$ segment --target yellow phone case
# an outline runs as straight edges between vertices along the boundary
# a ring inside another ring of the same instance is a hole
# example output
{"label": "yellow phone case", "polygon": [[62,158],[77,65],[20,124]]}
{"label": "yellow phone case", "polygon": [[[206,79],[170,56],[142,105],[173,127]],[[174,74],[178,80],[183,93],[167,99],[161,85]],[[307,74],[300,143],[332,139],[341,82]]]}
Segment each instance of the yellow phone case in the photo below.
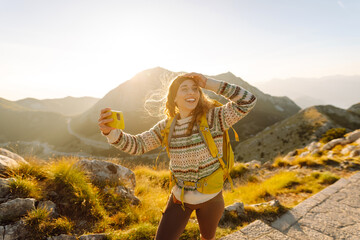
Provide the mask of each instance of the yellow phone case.
{"label": "yellow phone case", "polygon": [[111,110],[111,114],[112,113],[108,118],[112,118],[115,119],[111,122],[106,124],[108,125],[108,126],[119,129],[124,129],[125,127],[124,119],[123,114],[121,111],[117,111]]}

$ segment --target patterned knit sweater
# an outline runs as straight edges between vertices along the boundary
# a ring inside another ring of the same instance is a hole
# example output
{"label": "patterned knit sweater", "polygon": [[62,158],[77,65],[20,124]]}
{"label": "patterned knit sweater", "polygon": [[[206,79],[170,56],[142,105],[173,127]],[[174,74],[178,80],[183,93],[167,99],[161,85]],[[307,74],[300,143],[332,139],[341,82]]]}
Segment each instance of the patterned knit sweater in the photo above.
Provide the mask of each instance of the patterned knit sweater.
{"label": "patterned knit sweater", "polygon": [[[220,167],[219,159],[212,157],[199,132],[195,123],[191,136],[187,136],[186,132],[192,116],[186,118],[177,120],[169,146],[170,160],[169,167],[175,177],[182,180],[195,182],[202,178],[208,176]],[[221,95],[230,100],[227,104],[211,109],[207,115],[207,119],[211,133],[219,152],[222,157],[223,132],[247,115],[256,103],[256,97],[249,91],[237,85],[221,82],[216,93]],[[140,155],[161,146],[162,140],[161,131],[165,128],[167,120],[165,119],[158,122],[154,127],[147,131],[137,135],[130,135],[118,129],[111,131],[107,136],[108,142],[122,151],[126,152],[133,155]],[[184,189],[187,191],[192,191],[196,190],[190,187]]]}

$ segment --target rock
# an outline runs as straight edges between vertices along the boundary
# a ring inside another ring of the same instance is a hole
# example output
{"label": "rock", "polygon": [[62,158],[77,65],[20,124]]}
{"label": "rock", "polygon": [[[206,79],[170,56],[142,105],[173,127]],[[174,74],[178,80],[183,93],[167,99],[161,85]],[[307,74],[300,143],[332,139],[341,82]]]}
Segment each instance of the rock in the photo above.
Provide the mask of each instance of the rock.
{"label": "rock", "polygon": [[15,179],[11,178],[8,178],[4,179],[0,178],[0,198],[3,198],[10,193],[10,188],[9,183]]}
{"label": "rock", "polygon": [[356,149],[352,151],[349,155],[351,157],[356,157],[360,156],[360,149]]}
{"label": "rock", "polygon": [[309,153],[313,156],[319,154],[321,152],[320,149],[316,148],[318,149],[316,149]]}
{"label": "rock", "polygon": [[290,167],[289,166],[289,170],[293,170],[298,169],[301,167],[299,165],[295,165]]}
{"label": "rock", "polygon": [[115,186],[122,185],[124,182],[130,188],[134,189],[136,185],[135,174],[129,169],[120,165],[105,161],[95,160],[90,160],[84,159],[74,164],[84,170],[90,177],[93,182],[98,183],[108,183]]}
{"label": "rock", "polygon": [[247,163],[246,162],[246,166],[250,169],[252,169],[260,167],[262,163],[260,163],[262,162],[257,160],[253,160],[251,161]]}
{"label": "rock", "polygon": [[245,214],[244,205],[244,204],[240,202],[236,202],[238,203],[235,203],[226,207],[225,208],[223,212],[222,216],[219,222],[219,225],[224,225],[226,222],[227,217],[233,213],[235,213],[237,217],[239,217]]}
{"label": "rock", "polygon": [[4,226],[0,226],[0,240],[3,240],[3,237],[5,233],[5,227]]}
{"label": "rock", "polygon": [[79,237],[79,240],[105,240],[107,239],[107,235],[105,234],[92,234],[88,235],[84,235]]}
{"label": "rock", "polygon": [[61,234],[62,235],[48,237],[47,240],[76,240],[76,237],[71,235]]}
{"label": "rock", "polygon": [[265,164],[264,162],[262,166],[268,169],[270,169],[272,166],[272,161],[270,160],[268,161],[265,162]]}
{"label": "rock", "polygon": [[359,138],[360,140],[360,129],[358,129],[354,131],[346,134],[345,137],[349,142],[350,143],[351,143],[358,140]]}
{"label": "rock", "polygon": [[[4,240],[16,240],[23,239],[25,240],[26,238],[27,233],[24,222],[21,220],[17,222],[16,223],[4,226],[4,232],[3,234]],[[1,229],[0,231],[1,233]]]}
{"label": "rock", "polygon": [[0,155],[8,157],[14,160],[18,163],[20,164],[21,163],[28,164],[28,162],[23,158],[17,154],[10,151],[6,149],[2,148],[0,148]]}
{"label": "rock", "polygon": [[314,141],[310,143],[307,147],[307,149],[311,152],[312,152],[317,149],[321,146],[321,143],[317,142],[318,141]]}
{"label": "rock", "polygon": [[29,211],[33,209],[35,209],[35,199],[31,198],[17,198],[12,200],[11,200],[4,203],[0,204],[0,222],[11,221],[12,221],[24,215]]}
{"label": "rock", "polygon": [[346,155],[347,154],[356,148],[357,147],[352,145],[348,145],[342,149],[341,152],[342,155]]}
{"label": "rock", "polygon": [[244,204],[240,202],[236,202],[238,203],[235,203],[226,207],[225,206],[224,212],[236,212],[238,216],[244,213],[245,212],[244,209]]}
{"label": "rock", "polygon": [[335,156],[335,155],[333,151],[329,151],[327,154],[327,158],[334,158]]}
{"label": "rock", "polygon": [[[130,200],[132,205],[138,205],[142,202],[133,194],[133,191],[122,186],[117,186],[115,189],[115,193],[126,199]],[[109,187],[105,187],[104,192],[109,192],[110,190],[110,188]]]}
{"label": "rock", "polygon": [[329,150],[333,148],[334,147],[339,144],[344,145],[348,144],[349,142],[349,140],[344,138],[336,138],[338,139],[334,139],[330,141],[323,146],[321,150],[323,151],[324,150]]}
{"label": "rock", "polygon": [[280,202],[276,199],[275,199],[273,200],[272,200],[268,202],[261,203],[249,205],[247,206],[254,207],[276,207],[280,206]]}
{"label": "rock", "polygon": [[294,150],[290,152],[284,157],[292,157],[297,155],[298,154],[297,150]]}
{"label": "rock", "polygon": [[10,169],[18,167],[19,165],[15,160],[10,158],[6,156],[0,155],[0,173],[5,171],[7,168],[11,168]]}
{"label": "rock", "polygon": [[303,157],[307,156],[310,152],[308,151],[304,151],[306,152],[302,152],[299,156],[299,157]]}
{"label": "rock", "polygon": [[346,161],[342,161],[340,164],[340,167],[344,169],[356,170],[360,169],[360,164],[359,164],[355,162],[344,160]]}
{"label": "rock", "polygon": [[37,207],[38,208],[43,208],[49,211],[50,212],[50,216],[55,216],[56,214],[55,210],[56,208],[56,204],[54,202],[47,200],[49,201],[40,201]]}

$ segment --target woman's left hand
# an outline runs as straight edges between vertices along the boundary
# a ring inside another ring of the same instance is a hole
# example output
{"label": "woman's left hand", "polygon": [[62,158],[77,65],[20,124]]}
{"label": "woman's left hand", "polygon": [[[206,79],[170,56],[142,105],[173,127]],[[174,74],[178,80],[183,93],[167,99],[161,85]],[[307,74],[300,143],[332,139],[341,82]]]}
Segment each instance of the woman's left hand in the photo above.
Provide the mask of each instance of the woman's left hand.
{"label": "woman's left hand", "polygon": [[203,75],[198,73],[192,72],[193,73],[189,73],[182,75],[185,77],[191,78],[195,81],[196,81],[198,85],[202,88],[205,88],[207,80],[207,78]]}

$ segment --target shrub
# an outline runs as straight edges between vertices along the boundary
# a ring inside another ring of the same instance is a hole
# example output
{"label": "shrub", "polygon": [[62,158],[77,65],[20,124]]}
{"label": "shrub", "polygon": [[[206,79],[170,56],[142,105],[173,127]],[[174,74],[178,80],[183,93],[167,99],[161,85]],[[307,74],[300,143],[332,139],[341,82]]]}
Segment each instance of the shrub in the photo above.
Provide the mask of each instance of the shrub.
{"label": "shrub", "polygon": [[41,166],[37,163],[36,162],[32,162],[31,164],[20,163],[18,167],[10,169],[10,168],[7,169],[5,173],[5,175],[9,176],[10,177],[32,178],[38,180],[43,180],[47,178],[47,174],[43,166]]}
{"label": "shrub", "polygon": [[157,228],[157,227],[154,226],[148,223],[142,223],[135,226],[133,227],[129,230],[125,232],[120,233],[118,236],[113,236],[112,239],[117,240],[154,240]]}
{"label": "shrub", "polygon": [[73,230],[74,226],[67,218],[63,217],[56,219],[50,219],[50,212],[46,209],[42,208],[38,208],[29,212],[24,218],[25,226],[28,232],[27,239],[41,239],[47,236],[69,233]]}
{"label": "shrub", "polygon": [[106,213],[102,206],[100,205],[97,190],[89,182],[89,181],[81,171],[68,162],[64,161],[61,161],[51,166],[50,173],[50,188],[52,188],[58,193],[59,199],[55,199],[55,202],[60,202],[65,203],[62,208],[63,214],[70,217],[79,218],[87,217],[94,220],[102,219]]}
{"label": "shrub", "polygon": [[298,165],[302,167],[306,166],[311,167],[316,167],[321,165],[317,160],[317,158],[313,157],[298,157],[293,161],[293,165]]}
{"label": "shrub", "polygon": [[11,194],[16,197],[25,198],[29,197],[31,198],[40,199],[41,197],[41,189],[36,181],[32,179],[23,179],[20,177],[16,176],[13,181],[10,181],[9,185]]}
{"label": "shrub", "polygon": [[230,176],[233,178],[237,178],[242,176],[248,169],[245,165],[244,163],[235,163],[233,167],[230,172]]}
{"label": "shrub", "polygon": [[110,217],[109,224],[110,225],[115,228],[123,228],[131,224],[138,223],[139,219],[139,216],[133,211],[130,208],[126,210],[119,212],[116,214]]}
{"label": "shrub", "polygon": [[339,177],[329,172],[324,172],[323,174],[322,172],[319,178],[321,184],[331,184],[335,182],[339,179]]}
{"label": "shrub", "polygon": [[344,128],[332,128],[328,130],[323,134],[321,139],[320,140],[321,143],[326,143],[334,139],[339,138],[343,138],[346,133],[346,129]]}
{"label": "shrub", "polygon": [[273,161],[275,162],[271,165],[274,167],[285,167],[291,165],[291,163],[289,161],[282,157],[278,157]]}
{"label": "shrub", "polygon": [[139,167],[134,170],[136,177],[143,177],[147,178],[150,182],[152,186],[158,186],[162,188],[167,189],[169,188],[170,175],[169,171],[163,170],[159,171],[153,170],[147,167]]}

